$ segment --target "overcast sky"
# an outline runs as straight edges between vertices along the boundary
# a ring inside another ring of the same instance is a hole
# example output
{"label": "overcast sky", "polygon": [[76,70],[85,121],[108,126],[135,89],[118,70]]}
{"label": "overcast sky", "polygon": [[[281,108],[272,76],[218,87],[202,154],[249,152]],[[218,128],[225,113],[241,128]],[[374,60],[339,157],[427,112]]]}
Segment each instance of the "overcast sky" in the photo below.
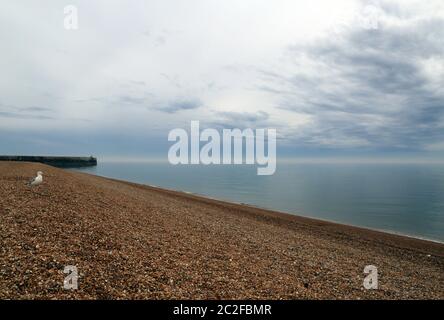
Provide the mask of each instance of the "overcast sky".
{"label": "overcast sky", "polygon": [[[342,156],[424,158],[442,159],[444,152],[444,0],[354,1],[239,0],[135,1],[31,1],[2,1],[0,10],[0,154],[61,154],[131,157],[154,156],[166,157],[169,144],[167,134],[173,127],[189,128],[191,120],[200,120],[202,127],[276,128],[278,135],[278,156]],[[74,4],[78,10],[78,30],[64,29],[64,8]]]}

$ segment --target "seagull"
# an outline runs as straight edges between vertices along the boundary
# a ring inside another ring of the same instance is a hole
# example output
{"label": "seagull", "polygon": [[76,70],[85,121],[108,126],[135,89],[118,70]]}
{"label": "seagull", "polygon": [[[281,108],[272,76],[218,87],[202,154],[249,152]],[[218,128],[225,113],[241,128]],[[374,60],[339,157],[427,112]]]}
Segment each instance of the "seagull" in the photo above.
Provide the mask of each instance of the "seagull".
{"label": "seagull", "polygon": [[28,185],[32,187],[32,186],[36,186],[40,185],[43,181],[43,176],[42,178],[43,172],[39,171],[37,173],[37,177],[36,177],[31,180],[30,180]]}

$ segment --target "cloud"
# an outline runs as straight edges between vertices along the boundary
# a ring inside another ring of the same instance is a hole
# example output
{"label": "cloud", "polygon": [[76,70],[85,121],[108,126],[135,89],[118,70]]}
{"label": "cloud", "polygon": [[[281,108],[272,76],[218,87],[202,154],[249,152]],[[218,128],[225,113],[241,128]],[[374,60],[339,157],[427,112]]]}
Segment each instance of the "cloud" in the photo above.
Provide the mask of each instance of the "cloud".
{"label": "cloud", "polygon": [[145,103],[146,102],[146,98],[144,97],[138,97],[126,95],[122,96],[119,96],[114,103],[121,104],[140,105]]}
{"label": "cloud", "polygon": [[146,86],[146,82],[144,81],[130,80],[129,83],[133,85],[140,86]]}
{"label": "cloud", "polygon": [[20,119],[24,120],[25,119],[30,120],[28,119],[35,120],[52,120],[55,118],[47,114],[52,112],[53,110],[49,108],[32,106],[33,107],[19,107],[8,105],[0,104],[0,118]]}
{"label": "cloud", "polygon": [[[145,150],[144,146],[159,143],[167,144],[166,135],[171,128],[187,126],[190,120],[201,120],[202,126],[228,127],[277,128],[281,147],[299,151],[314,150],[327,153],[336,149],[343,154],[364,148],[370,152],[405,150],[432,152],[440,149],[439,142],[444,140],[443,100],[444,92],[444,3],[440,0],[417,1],[393,0],[346,0],[342,1],[316,0],[309,1],[279,0],[277,4],[230,0],[216,2],[194,1],[186,4],[168,0],[160,2],[145,1],[123,6],[117,1],[91,3],[85,0],[74,0],[72,4],[79,7],[79,30],[69,32],[63,28],[63,7],[56,0],[48,0],[44,5],[30,4],[25,7],[13,1],[0,4],[1,67],[0,82],[0,129],[13,140],[20,131],[24,150],[27,145],[25,133],[32,137],[43,130],[55,131],[66,141],[84,131],[92,137],[87,140],[92,149],[106,147],[116,154],[128,151],[125,146],[132,145],[134,149]],[[127,132],[118,148],[112,141],[116,132]],[[81,149],[83,140],[72,140],[71,147]],[[0,140],[0,148],[7,150],[12,145]],[[366,24],[369,15],[377,19],[375,24]],[[42,140],[55,140],[55,136],[49,133]]]}
{"label": "cloud", "polygon": [[33,112],[49,112],[54,111],[50,108],[44,107],[26,107],[22,108],[17,108],[22,111]]}
{"label": "cloud", "polygon": [[[424,74],[422,66],[424,61],[432,60],[440,64],[444,64],[444,18],[436,18],[418,19],[406,22],[393,15],[391,11],[385,11],[377,30],[358,28],[348,30],[338,38],[329,38],[324,41],[290,46],[286,52],[293,64],[293,73],[264,70],[259,71],[264,80],[258,89],[279,96],[279,108],[311,116],[311,124],[302,132],[296,133],[293,139],[294,143],[321,145],[332,147],[340,147],[346,145],[354,147],[384,147],[420,149],[432,141],[441,139],[444,135],[444,93],[435,88],[444,86],[444,77],[439,79],[439,86]],[[394,19],[398,24],[386,22]]]}
{"label": "cloud", "polygon": [[269,114],[264,111],[260,111],[252,113],[248,112],[219,111],[214,112],[216,120],[213,121],[209,124],[212,126],[220,129],[225,128],[250,128],[267,127],[267,121],[269,118]]}
{"label": "cloud", "polygon": [[0,117],[6,118],[19,119],[25,119],[44,120],[53,120],[54,118],[50,116],[38,115],[26,114],[20,113],[16,113],[10,112],[0,111]]}
{"label": "cloud", "polygon": [[177,100],[171,101],[167,103],[163,106],[155,108],[156,109],[163,112],[172,114],[180,111],[191,110],[196,109],[202,106],[202,104],[199,100],[195,99],[186,99],[182,100]]}

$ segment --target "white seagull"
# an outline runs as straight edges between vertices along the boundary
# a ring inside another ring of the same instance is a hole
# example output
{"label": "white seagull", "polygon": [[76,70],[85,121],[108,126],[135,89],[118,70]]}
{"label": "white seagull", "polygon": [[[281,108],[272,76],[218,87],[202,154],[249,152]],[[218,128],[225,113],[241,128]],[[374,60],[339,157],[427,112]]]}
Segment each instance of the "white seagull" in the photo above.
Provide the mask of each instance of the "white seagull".
{"label": "white seagull", "polygon": [[31,186],[36,186],[40,185],[43,181],[43,172],[39,171],[37,173],[37,177],[36,177],[31,180],[30,180],[28,185]]}

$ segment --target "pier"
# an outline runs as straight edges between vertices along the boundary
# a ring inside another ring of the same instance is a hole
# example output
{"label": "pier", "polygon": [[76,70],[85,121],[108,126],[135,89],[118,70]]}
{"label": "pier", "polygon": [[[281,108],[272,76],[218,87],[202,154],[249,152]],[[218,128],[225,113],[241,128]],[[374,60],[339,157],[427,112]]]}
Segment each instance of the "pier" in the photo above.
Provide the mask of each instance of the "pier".
{"label": "pier", "polygon": [[78,157],[56,156],[0,156],[0,161],[10,161],[33,162],[37,162],[61,168],[73,168],[80,167],[97,166],[97,158],[91,156],[89,157]]}

